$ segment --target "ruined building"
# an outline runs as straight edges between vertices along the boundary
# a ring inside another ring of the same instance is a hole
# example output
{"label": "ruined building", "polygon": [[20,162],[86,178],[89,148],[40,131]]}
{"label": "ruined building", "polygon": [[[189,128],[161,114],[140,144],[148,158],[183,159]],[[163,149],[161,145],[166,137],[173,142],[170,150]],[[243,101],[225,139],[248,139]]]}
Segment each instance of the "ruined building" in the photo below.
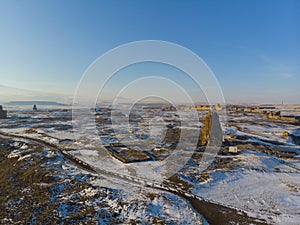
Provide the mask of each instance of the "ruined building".
{"label": "ruined building", "polygon": [[203,123],[204,125],[201,131],[199,142],[199,144],[197,145],[204,146],[208,145],[213,146],[219,146],[222,144],[222,140],[223,134],[220,122],[218,113],[214,112],[216,111],[211,111],[206,114],[203,121]]}
{"label": "ruined building", "polygon": [[4,111],[2,105],[0,105],[0,119],[4,119],[7,118],[7,112],[5,109]]}

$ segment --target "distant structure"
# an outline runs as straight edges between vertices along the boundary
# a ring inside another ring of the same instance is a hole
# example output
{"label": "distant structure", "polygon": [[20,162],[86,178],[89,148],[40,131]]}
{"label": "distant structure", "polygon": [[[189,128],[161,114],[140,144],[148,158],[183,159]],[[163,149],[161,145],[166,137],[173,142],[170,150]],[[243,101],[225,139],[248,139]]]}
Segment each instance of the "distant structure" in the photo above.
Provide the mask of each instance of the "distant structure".
{"label": "distant structure", "polygon": [[33,110],[36,111],[37,111],[37,107],[34,103]]}
{"label": "distant structure", "polygon": [[201,131],[200,137],[200,141],[199,145],[202,146],[208,145],[213,146],[217,146],[221,144],[222,140],[223,134],[219,118],[218,113],[217,113],[214,111],[210,111],[204,116],[204,120],[203,122],[204,126]]}
{"label": "distant structure", "polygon": [[211,111],[213,109],[212,106],[208,105],[196,105],[195,107],[191,106],[183,106],[179,109],[184,110],[190,110],[205,111]]}
{"label": "distant structure", "polygon": [[0,119],[6,119],[7,117],[7,112],[5,109],[4,111],[2,105],[0,105]]}
{"label": "distant structure", "polygon": [[238,106],[227,106],[227,110],[246,113],[255,113],[265,115],[270,119],[284,121],[296,124],[300,124],[300,117],[291,115],[290,116],[286,115],[281,115],[281,112],[279,111],[275,111],[276,107],[272,106],[262,106],[260,107],[256,106],[252,107]]}
{"label": "distant structure", "polygon": [[214,109],[218,111],[219,111],[223,109],[220,104],[216,103]]}
{"label": "distant structure", "polygon": [[287,137],[290,135],[288,131],[284,131],[282,134],[282,136]]}
{"label": "distant structure", "polygon": [[176,108],[173,106],[168,106],[170,107],[166,107],[162,108],[162,111],[176,111]]}
{"label": "distant structure", "polygon": [[223,110],[223,107],[218,103],[217,102],[214,106],[210,105],[203,105],[187,106],[181,106],[180,109],[183,110],[190,110],[205,111],[211,111],[213,110],[218,111]]}

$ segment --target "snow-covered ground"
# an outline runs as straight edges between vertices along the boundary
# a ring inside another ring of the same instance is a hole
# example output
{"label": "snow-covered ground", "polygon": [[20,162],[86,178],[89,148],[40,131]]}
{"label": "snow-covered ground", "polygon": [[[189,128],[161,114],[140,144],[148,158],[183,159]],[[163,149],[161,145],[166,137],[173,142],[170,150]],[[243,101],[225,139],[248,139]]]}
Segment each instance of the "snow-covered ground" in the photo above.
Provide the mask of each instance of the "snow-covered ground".
{"label": "snow-covered ground", "polygon": [[[230,158],[234,161],[233,167],[206,171],[209,178],[204,182],[193,182],[191,190],[194,194],[217,203],[243,210],[250,216],[263,219],[272,224],[299,224],[300,218],[300,165],[299,158],[289,159],[280,159],[273,155],[267,155],[258,151],[254,147],[250,150],[240,149],[242,154],[235,156],[219,156]],[[153,176],[158,172],[158,167],[154,167],[152,162],[125,164],[110,156],[104,151],[100,150],[100,137],[93,135],[94,124],[85,124],[85,131],[75,130],[79,138],[75,141],[72,125],[70,110],[45,110],[34,112],[22,109],[9,112],[10,119],[0,121],[0,131],[8,133],[37,138],[63,147],[69,150],[69,153],[92,165],[96,168],[133,176],[143,177],[147,174]],[[136,212],[129,204],[124,212],[128,218],[143,218],[148,214],[159,215],[163,218],[174,217],[176,221],[182,221],[187,224],[193,224],[200,220],[198,216],[190,210],[185,201],[169,193],[157,193],[149,200],[142,201],[149,190],[133,187],[129,182],[112,179],[101,179],[93,181],[94,185],[122,190],[122,194],[126,196],[126,201],[130,202],[137,207]],[[262,119],[260,115],[244,115],[237,113],[228,116],[222,125],[226,132],[239,136],[247,135],[259,143],[264,140],[277,141],[281,142],[286,146],[299,149],[299,147],[292,143],[289,138],[282,135],[282,131],[295,132],[300,126],[284,123],[275,123]],[[192,132],[203,124],[187,123],[184,127]],[[152,121],[154,135],[160,138],[158,121]],[[196,171],[197,164],[188,164],[186,171]],[[113,141],[109,134],[101,134],[106,141]],[[149,128],[145,126],[140,126],[141,132],[149,133]],[[290,115],[294,109],[280,109]],[[98,129],[102,130],[109,129],[109,125],[105,124]],[[114,207],[117,203],[108,199],[110,207]],[[16,152],[12,152],[10,157],[18,157]],[[133,203],[137,198],[142,204]],[[18,159],[26,161],[24,157]],[[85,194],[90,194],[88,189]],[[114,201],[121,201],[120,198]],[[156,171],[151,171],[153,167]],[[185,171],[185,175],[190,173]]]}
{"label": "snow-covered ground", "polygon": [[[36,208],[29,214],[21,218],[8,213],[4,213],[0,214],[0,224],[14,224],[18,223],[23,224],[30,218],[38,223],[48,220],[45,216],[41,218],[38,214],[43,207],[51,208],[52,216],[52,221],[71,221],[74,214],[82,213],[84,217],[88,216],[92,218],[85,218],[89,223],[112,224],[151,224],[155,223],[176,224],[202,224],[202,216],[191,209],[186,201],[176,195],[166,192],[140,186],[135,186],[127,182],[117,179],[95,174],[90,174],[74,165],[64,158],[64,156],[52,149],[42,149],[35,144],[33,146],[30,141],[26,142],[17,139],[4,142],[0,139],[1,146],[5,145],[12,147],[6,154],[7,159],[1,157],[1,162],[9,160],[18,164],[21,169],[17,172],[23,172],[29,176],[35,177],[29,171],[33,165],[36,171],[45,171],[49,179],[43,182],[25,183],[19,184],[18,188],[22,191],[23,195],[19,195],[15,196],[14,193],[0,197],[8,198],[9,204],[4,207],[9,212],[15,209],[18,213],[27,214],[21,206],[28,204],[28,201],[33,201]],[[34,187],[41,187],[44,191],[39,196],[35,196],[36,191]],[[39,199],[45,199],[49,197],[49,201],[44,202]],[[13,183],[14,176],[7,178]],[[90,215],[86,210],[93,213]],[[80,221],[79,216],[76,223]],[[10,189],[4,192],[9,193]],[[50,177],[54,177],[51,182]],[[6,180],[3,180],[6,186]]]}
{"label": "snow-covered ground", "polygon": [[224,122],[224,130],[238,135],[247,135],[260,138],[265,139],[272,141],[278,141],[284,143],[288,145],[294,145],[289,137],[283,135],[283,132],[288,132],[289,134],[293,134],[297,133],[300,126],[288,123],[284,123],[279,121],[275,123],[275,122],[267,119],[266,116],[258,114],[251,114],[245,115],[242,113],[232,113],[227,116],[227,120],[230,122]]}
{"label": "snow-covered ground", "polygon": [[[300,212],[300,179],[299,162],[295,163],[283,164],[281,160],[274,157],[270,157],[262,153],[257,153],[249,151],[245,151],[242,155],[236,156],[241,167],[231,170],[224,170],[212,171],[207,174],[210,176],[209,182],[195,184],[193,192],[197,195],[224,205],[245,210],[249,216],[264,219],[272,224],[299,224]],[[276,168],[280,168],[278,172],[274,172]]]}

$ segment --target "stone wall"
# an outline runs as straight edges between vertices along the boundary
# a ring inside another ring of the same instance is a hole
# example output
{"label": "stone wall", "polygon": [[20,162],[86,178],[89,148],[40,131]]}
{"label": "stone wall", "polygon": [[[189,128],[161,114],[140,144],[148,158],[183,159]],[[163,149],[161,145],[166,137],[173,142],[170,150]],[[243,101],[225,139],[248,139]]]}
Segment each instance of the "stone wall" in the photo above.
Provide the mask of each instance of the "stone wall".
{"label": "stone wall", "polygon": [[204,117],[203,123],[204,125],[201,131],[200,137],[200,141],[199,145],[204,146],[208,145],[213,146],[220,146],[222,143],[223,132],[221,126],[218,113],[217,113],[214,111],[209,111]]}
{"label": "stone wall", "polygon": [[7,118],[7,112],[5,109],[4,111],[2,105],[0,105],[0,119],[4,119]]}

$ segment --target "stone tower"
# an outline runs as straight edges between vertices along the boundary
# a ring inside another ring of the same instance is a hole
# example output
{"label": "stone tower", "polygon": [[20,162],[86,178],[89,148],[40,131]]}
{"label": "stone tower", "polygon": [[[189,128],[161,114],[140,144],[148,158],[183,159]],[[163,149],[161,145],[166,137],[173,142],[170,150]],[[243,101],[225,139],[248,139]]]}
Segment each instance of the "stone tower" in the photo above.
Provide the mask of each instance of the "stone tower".
{"label": "stone tower", "polygon": [[7,118],[7,112],[5,109],[4,111],[2,105],[0,105],[0,119],[4,119]]}
{"label": "stone tower", "polygon": [[204,117],[203,125],[204,123],[204,125],[201,131],[199,143],[200,146],[204,146],[208,145],[213,146],[220,146],[222,142],[223,134],[220,122],[218,113],[217,113],[214,111],[209,111]]}

